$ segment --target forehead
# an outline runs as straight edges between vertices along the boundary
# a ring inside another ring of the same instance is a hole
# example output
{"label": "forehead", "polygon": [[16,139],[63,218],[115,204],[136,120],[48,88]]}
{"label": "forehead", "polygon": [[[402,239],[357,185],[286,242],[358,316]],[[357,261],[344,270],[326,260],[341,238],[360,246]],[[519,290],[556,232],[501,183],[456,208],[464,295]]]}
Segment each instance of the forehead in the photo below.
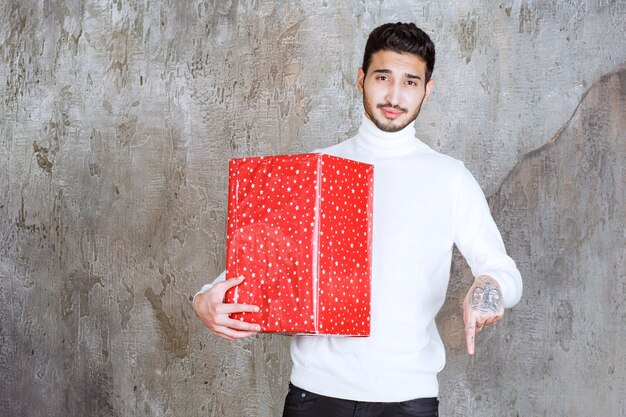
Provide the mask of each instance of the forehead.
{"label": "forehead", "polygon": [[381,50],[372,54],[370,64],[368,69],[368,73],[381,69],[390,70],[394,73],[404,74],[408,73],[419,76],[424,79],[426,71],[426,63],[423,59],[416,55],[411,53],[400,53],[389,50]]}

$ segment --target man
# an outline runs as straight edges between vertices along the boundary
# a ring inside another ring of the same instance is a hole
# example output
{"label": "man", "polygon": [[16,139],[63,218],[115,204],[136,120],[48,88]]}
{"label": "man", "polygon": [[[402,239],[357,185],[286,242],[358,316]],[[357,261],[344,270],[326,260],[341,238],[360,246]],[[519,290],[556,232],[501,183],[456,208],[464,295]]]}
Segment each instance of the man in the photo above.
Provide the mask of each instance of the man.
{"label": "man", "polygon": [[[445,365],[445,350],[435,324],[435,317],[445,299],[454,243],[466,258],[476,278],[465,299],[463,306],[468,353],[474,354],[476,333],[500,320],[506,307],[512,307],[521,297],[522,281],[514,262],[508,257],[480,187],[461,162],[436,152],[415,138],[413,123],[432,91],[435,48],[428,35],[413,24],[384,24],[371,32],[366,45],[362,67],[358,71],[358,87],[363,95],[364,115],[358,134],[354,137],[320,152],[373,164],[375,168],[374,199],[371,319],[371,336],[363,338],[312,336],[294,336],[290,344],[293,364],[290,387],[285,403],[284,416],[438,416],[438,389],[437,374]],[[197,316],[217,335],[230,340],[254,335],[259,329],[257,325],[229,319],[228,313],[258,310],[255,306],[222,303],[226,290],[242,282],[243,277],[223,282],[223,273],[214,284],[205,286],[193,301]]]}

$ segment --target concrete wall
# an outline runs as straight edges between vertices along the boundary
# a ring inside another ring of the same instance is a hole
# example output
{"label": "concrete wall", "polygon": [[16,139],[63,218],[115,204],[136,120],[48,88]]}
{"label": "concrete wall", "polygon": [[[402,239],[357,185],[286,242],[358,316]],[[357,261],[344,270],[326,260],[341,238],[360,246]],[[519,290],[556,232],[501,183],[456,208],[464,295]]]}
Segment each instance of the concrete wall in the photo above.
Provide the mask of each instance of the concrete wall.
{"label": "concrete wall", "polygon": [[438,319],[448,350],[448,365],[440,377],[443,416],[617,416],[626,414],[626,302],[626,194],[626,68],[626,3],[622,1],[375,1],[131,0],[4,0],[0,6],[0,377],[0,415],[7,416],[279,416],[290,369],[286,337],[264,335],[232,344],[212,337],[194,317],[189,301],[194,291],[224,268],[224,247],[227,159],[235,156],[300,152],[335,143],[355,133],[363,110],[354,79],[368,31],[380,23],[412,20],[431,34],[437,45],[436,91],[417,122],[418,134],[430,146],[464,160],[483,186],[508,247],[525,277],[525,297],[500,325],[479,335],[478,355],[470,359],[464,351],[460,302],[470,282],[467,268],[457,255],[448,300]]}

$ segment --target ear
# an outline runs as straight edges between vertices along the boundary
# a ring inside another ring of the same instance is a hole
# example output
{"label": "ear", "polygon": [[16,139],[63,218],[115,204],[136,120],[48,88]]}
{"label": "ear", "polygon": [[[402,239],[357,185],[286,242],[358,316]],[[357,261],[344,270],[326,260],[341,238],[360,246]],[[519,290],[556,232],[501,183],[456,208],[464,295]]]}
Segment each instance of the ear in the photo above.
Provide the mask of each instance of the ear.
{"label": "ear", "polygon": [[435,84],[435,80],[434,79],[430,79],[427,83],[425,89],[425,94],[424,98],[422,102],[422,106],[427,102],[430,95],[433,89]]}
{"label": "ear", "polygon": [[362,67],[358,68],[357,78],[358,82],[358,88],[361,93],[363,93],[364,87],[364,82],[365,74],[362,68],[360,68]]}

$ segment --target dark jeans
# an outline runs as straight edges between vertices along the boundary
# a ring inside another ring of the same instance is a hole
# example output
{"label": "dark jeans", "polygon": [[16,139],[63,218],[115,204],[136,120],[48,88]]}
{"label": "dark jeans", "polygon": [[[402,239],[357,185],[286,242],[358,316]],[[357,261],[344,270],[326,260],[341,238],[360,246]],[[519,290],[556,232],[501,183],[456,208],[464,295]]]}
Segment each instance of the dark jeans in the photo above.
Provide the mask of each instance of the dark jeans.
{"label": "dark jeans", "polygon": [[438,417],[438,398],[424,398],[392,403],[352,401],[328,397],[310,392],[297,387],[289,383],[289,390],[285,402],[283,417],[409,417],[413,416],[422,417]]}

